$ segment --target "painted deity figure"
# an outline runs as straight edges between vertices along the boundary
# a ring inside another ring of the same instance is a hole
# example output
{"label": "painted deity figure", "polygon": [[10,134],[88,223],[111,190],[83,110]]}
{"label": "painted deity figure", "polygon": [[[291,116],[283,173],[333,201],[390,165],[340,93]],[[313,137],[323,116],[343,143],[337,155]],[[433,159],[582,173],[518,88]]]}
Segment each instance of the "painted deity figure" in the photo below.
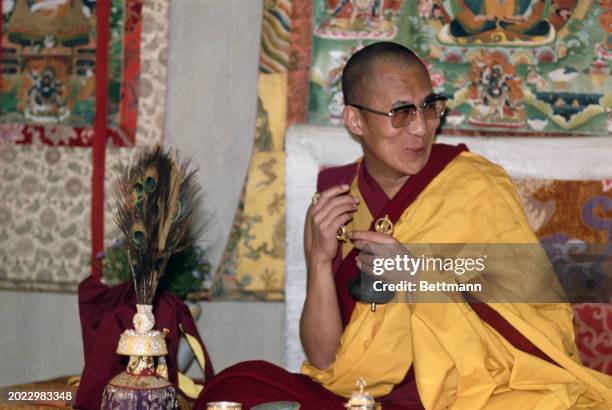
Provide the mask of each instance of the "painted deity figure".
{"label": "painted deity figure", "polygon": [[59,97],[61,96],[62,88],[62,84],[58,81],[55,80],[55,76],[53,70],[49,69],[45,69],[39,77],[36,72],[31,74],[34,81],[34,84],[30,90],[30,94],[35,105],[41,106],[48,105],[56,105],[59,101]]}
{"label": "painted deity figure", "polygon": [[473,109],[469,121],[474,125],[508,127],[515,128],[523,126],[524,118],[524,112],[519,104],[522,94],[520,84],[521,80],[514,72],[513,66],[503,54],[494,52],[484,52],[472,62],[472,70],[470,74],[471,84],[468,93]]}
{"label": "painted deity figure", "polygon": [[336,39],[392,39],[397,33],[397,28],[393,21],[398,12],[403,0],[326,0],[324,14],[314,33],[317,37]]}
{"label": "painted deity figure", "polygon": [[349,23],[350,27],[354,27],[359,24],[364,26],[371,25],[377,25],[382,13],[381,12],[381,0],[341,0],[338,5],[329,11],[331,17],[336,18],[345,8],[349,14]]}
{"label": "painted deity figure", "polygon": [[40,74],[36,71],[29,72],[32,81],[32,85],[27,94],[27,106],[25,116],[41,122],[60,122],[70,113],[62,100],[63,90],[63,85],[61,81],[57,80],[53,68],[45,68]]}
{"label": "painted deity figure", "polygon": [[513,109],[512,104],[508,98],[507,94],[510,88],[508,84],[508,76],[504,74],[500,65],[497,64],[491,67],[487,67],[481,72],[480,89],[480,97],[484,105],[492,108],[489,115],[497,119],[503,119],[504,115],[504,109],[507,108],[511,110]]}
{"label": "painted deity figure", "polygon": [[483,41],[508,40],[527,40],[537,37],[547,36],[551,32],[552,26],[545,17],[548,0],[452,0],[451,4],[454,12],[454,18],[450,23],[449,30],[451,35],[456,38],[465,38],[476,37]]}

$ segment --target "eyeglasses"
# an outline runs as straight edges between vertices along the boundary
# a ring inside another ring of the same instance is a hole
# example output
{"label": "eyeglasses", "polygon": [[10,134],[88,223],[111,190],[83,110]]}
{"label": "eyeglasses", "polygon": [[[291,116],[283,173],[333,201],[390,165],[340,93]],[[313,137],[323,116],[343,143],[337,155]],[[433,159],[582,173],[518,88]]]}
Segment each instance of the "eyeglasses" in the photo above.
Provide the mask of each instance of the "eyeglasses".
{"label": "eyeglasses", "polygon": [[402,105],[391,109],[389,112],[382,112],[363,106],[355,104],[348,104],[350,106],[379,115],[387,116],[391,118],[391,123],[394,128],[399,128],[407,126],[413,123],[416,118],[417,111],[421,111],[425,119],[432,120],[440,118],[445,112],[447,98],[436,94],[431,96],[424,102],[422,107],[417,107],[413,104]]}

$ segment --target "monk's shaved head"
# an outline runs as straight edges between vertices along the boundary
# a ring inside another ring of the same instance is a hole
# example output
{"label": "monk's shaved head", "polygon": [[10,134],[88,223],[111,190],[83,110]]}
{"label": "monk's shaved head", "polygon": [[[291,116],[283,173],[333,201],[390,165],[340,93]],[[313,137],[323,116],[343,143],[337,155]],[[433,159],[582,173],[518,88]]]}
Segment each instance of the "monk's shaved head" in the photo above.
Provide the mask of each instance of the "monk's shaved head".
{"label": "monk's shaved head", "polygon": [[344,68],[342,75],[342,87],[345,106],[360,103],[365,91],[375,82],[376,66],[380,64],[392,64],[419,71],[423,74],[427,76],[427,70],[421,61],[412,51],[405,47],[396,43],[388,42],[377,42],[363,48],[351,56]]}

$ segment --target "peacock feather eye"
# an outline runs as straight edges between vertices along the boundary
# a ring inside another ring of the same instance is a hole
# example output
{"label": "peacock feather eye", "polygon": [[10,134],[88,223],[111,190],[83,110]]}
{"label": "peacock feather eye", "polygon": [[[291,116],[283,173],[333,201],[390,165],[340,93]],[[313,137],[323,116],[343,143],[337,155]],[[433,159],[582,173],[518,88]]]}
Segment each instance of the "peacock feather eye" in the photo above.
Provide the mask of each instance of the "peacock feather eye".
{"label": "peacock feather eye", "polygon": [[153,168],[149,168],[146,172],[145,174],[144,183],[144,188],[146,192],[147,193],[151,193],[155,191],[157,187],[158,173],[157,169]]}
{"label": "peacock feather eye", "polygon": [[138,181],[134,183],[134,191],[138,200],[142,199],[144,195],[144,188],[143,184],[139,181]]}
{"label": "peacock feather eye", "polygon": [[150,177],[147,177],[145,181],[145,190],[147,193],[151,193],[152,192],[156,189],[157,183],[157,182],[154,178]]}
{"label": "peacock feather eye", "polygon": [[132,226],[131,235],[132,239],[132,243],[137,247],[139,248],[143,246],[145,241],[145,228],[142,222],[137,222]]}
{"label": "peacock feather eye", "polygon": [[132,240],[135,246],[139,248],[143,245],[144,241],[144,232],[140,231],[135,231],[133,232],[132,233]]}

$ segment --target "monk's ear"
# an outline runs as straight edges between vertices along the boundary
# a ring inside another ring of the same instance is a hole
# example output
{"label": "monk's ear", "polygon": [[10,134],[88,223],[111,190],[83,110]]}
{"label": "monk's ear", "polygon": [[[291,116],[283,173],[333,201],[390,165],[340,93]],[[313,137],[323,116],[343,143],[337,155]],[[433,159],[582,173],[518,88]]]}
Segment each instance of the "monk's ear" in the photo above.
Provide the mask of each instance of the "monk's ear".
{"label": "monk's ear", "polygon": [[344,122],[346,127],[350,133],[356,136],[360,136],[364,134],[363,125],[363,119],[358,109],[354,107],[350,106],[345,106],[343,112]]}

